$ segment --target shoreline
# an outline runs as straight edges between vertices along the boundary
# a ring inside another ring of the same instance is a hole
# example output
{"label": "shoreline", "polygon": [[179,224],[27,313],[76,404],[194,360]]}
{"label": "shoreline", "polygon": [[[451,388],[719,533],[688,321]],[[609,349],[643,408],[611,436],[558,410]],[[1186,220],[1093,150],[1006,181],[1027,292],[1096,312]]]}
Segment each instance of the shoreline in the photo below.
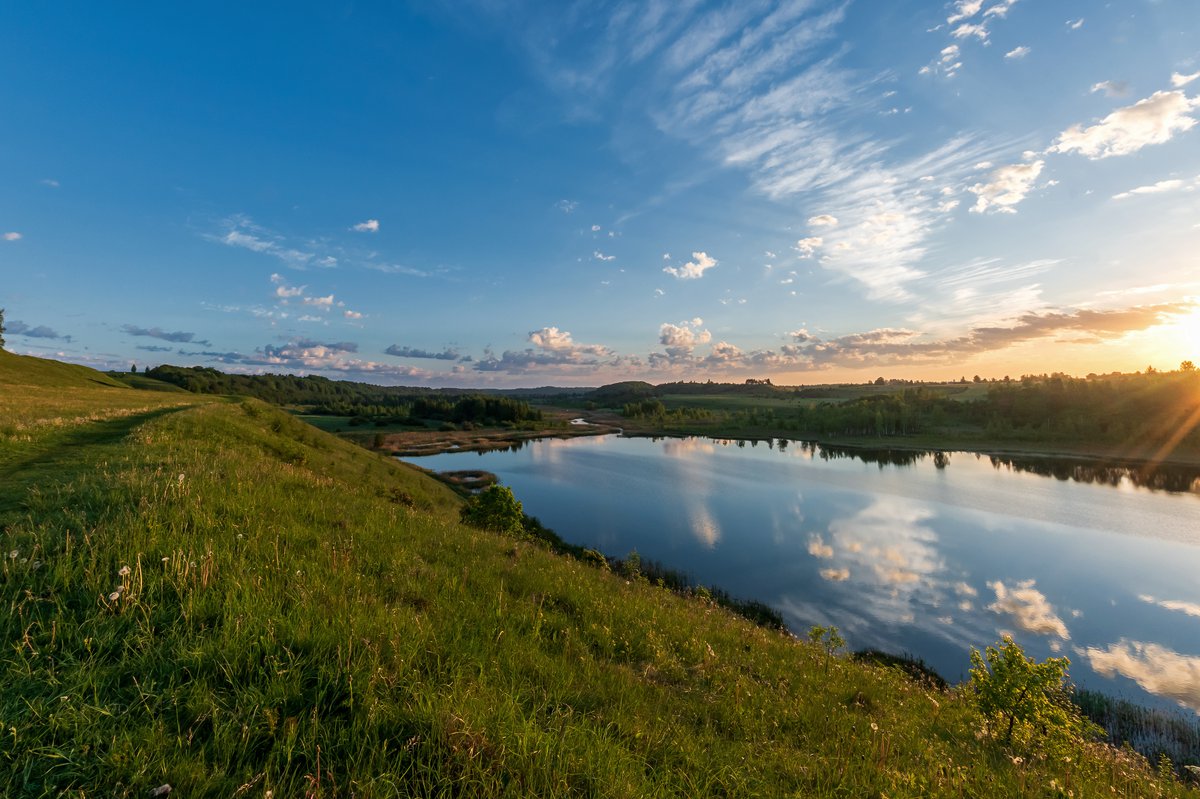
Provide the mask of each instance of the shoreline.
{"label": "shoreline", "polygon": [[959,452],[1002,458],[1023,458],[1048,460],[1069,460],[1131,468],[1200,468],[1200,454],[1176,453],[1160,458],[1144,451],[1127,452],[1110,446],[1093,447],[1044,446],[1033,443],[1002,442],[984,443],[950,438],[939,441],[874,439],[868,440],[809,437],[770,433],[757,434],[623,428],[607,422],[588,421],[586,426],[582,425],[569,429],[550,429],[531,431],[463,431],[433,434],[413,433],[392,434],[388,439],[403,437],[401,441],[386,441],[379,450],[396,457],[418,457],[454,452],[483,452],[508,449],[516,445],[549,438],[563,439],[615,434],[630,438],[699,438],[749,442],[786,440],[790,443],[814,444],[825,448],[863,451],[890,451],[924,453],[941,452]]}

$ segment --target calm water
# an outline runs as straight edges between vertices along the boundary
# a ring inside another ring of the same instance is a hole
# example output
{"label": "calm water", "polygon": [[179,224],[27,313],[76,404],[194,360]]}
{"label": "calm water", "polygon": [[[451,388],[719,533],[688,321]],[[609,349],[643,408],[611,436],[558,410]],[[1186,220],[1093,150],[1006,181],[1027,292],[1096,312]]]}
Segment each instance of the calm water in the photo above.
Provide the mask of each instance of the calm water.
{"label": "calm water", "polygon": [[1195,474],[1175,473],[1145,479],[1134,473],[1060,461],[1002,462],[974,454],[853,456],[792,443],[783,447],[696,438],[656,440],[608,436],[533,442],[516,451],[445,454],[408,460],[436,470],[483,469],[495,472],[531,513],[567,540],[621,557],[632,550],[739,596],[758,599],[781,611],[792,629],[801,633],[814,624],[837,624],[852,646],[916,654],[952,681],[966,675],[969,647],[992,643],[1007,631],[1038,659],[1057,653],[1071,657],[1074,682],[1142,702],[1200,710],[1200,483]]}

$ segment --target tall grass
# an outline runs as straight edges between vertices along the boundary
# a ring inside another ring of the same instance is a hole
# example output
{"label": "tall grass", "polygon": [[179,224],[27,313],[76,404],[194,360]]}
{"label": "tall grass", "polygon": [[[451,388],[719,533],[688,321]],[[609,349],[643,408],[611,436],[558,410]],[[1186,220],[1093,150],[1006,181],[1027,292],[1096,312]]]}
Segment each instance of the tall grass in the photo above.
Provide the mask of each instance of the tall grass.
{"label": "tall grass", "polygon": [[[59,427],[31,427],[30,440],[0,439],[0,605],[0,796],[140,797],[168,782],[179,797],[547,796],[648,797],[747,796],[1183,796],[1187,790],[1131,754],[1088,743],[1069,762],[1022,759],[980,736],[970,698],[916,682],[897,670],[836,657],[702,601],[555,554],[538,545],[464,527],[457,522],[460,500],[450,489],[411,469],[327,435],[259,402],[196,401],[78,383],[7,407],[17,423],[53,411],[52,402],[95,404],[96,419],[75,422],[74,446],[55,448]],[[0,359],[10,385],[19,385],[20,365]],[[150,407],[154,412],[105,415],[104,408]]]}

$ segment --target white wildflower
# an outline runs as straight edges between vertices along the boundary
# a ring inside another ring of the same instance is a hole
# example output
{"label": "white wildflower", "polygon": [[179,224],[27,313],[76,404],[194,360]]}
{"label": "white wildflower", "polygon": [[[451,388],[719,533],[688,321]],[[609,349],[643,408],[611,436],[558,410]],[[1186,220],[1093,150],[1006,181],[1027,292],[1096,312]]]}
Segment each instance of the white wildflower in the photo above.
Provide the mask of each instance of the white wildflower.
{"label": "white wildflower", "polygon": [[120,591],[114,591],[108,595],[108,600],[111,602],[117,602],[120,597]]}
{"label": "white wildflower", "polygon": [[8,553],[8,557],[11,559],[15,559],[17,558],[19,554],[18,550],[12,550]]}
{"label": "white wildflower", "polygon": [[122,577],[128,576],[131,572],[131,568],[126,565],[122,566],[118,572],[118,575]]}

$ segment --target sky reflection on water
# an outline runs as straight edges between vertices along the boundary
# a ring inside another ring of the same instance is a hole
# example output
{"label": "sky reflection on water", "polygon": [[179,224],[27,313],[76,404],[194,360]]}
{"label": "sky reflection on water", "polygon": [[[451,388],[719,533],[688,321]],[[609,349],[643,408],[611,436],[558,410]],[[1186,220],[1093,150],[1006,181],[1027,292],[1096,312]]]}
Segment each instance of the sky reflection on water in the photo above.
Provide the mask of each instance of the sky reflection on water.
{"label": "sky reflection on water", "polygon": [[969,647],[990,644],[1007,632],[1039,659],[1056,653],[1070,656],[1075,683],[1145,702],[1200,710],[1200,502],[1194,474],[1147,475],[1134,468],[1041,458],[1027,461],[962,453],[857,453],[791,444],[753,445],[707,439],[627,439],[610,436],[564,440],[545,439],[508,452],[451,453],[412,460],[435,470],[478,468],[494,471],[539,520],[570,541],[622,557],[632,550],[739,596],[761,600],[781,611],[793,630],[801,632],[814,624],[837,624],[852,646],[916,654],[952,681],[965,676]]}

